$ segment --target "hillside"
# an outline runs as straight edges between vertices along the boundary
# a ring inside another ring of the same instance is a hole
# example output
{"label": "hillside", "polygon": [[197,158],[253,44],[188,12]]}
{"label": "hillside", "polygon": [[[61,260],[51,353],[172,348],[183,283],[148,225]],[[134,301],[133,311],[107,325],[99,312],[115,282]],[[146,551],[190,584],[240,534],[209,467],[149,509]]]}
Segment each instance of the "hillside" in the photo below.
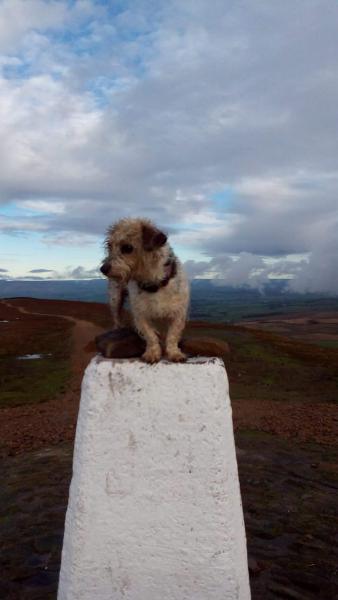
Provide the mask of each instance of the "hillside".
{"label": "hillside", "polygon": [[[223,280],[196,279],[191,281],[191,295],[190,318],[223,323],[255,318],[266,315],[275,315],[299,312],[306,313],[316,311],[338,311],[338,297],[311,293],[293,293],[288,289],[286,280],[272,280],[261,289],[257,289],[246,286],[235,287],[227,285]],[[107,303],[107,285],[104,278],[85,280],[9,280],[0,278],[0,298],[27,297],[40,299],[67,300],[86,302]]]}
{"label": "hillside", "polygon": [[[1,390],[0,395],[0,424],[6,430],[1,439],[5,451],[7,445],[14,451],[38,447],[49,439],[51,442],[70,439],[74,430],[81,378],[84,367],[92,354],[85,349],[95,335],[110,327],[111,321],[108,306],[98,303],[18,298],[0,303],[1,336],[0,365]],[[338,430],[335,418],[338,384],[338,350],[298,341],[296,329],[288,336],[257,328],[251,322],[246,326],[189,321],[186,332],[191,336],[211,336],[227,341],[231,351],[224,358],[229,378],[235,428],[256,429],[302,440],[335,443]],[[327,318],[322,333],[323,340],[329,335],[326,328]],[[45,424],[41,435],[41,427],[36,426],[42,418]],[[318,337],[321,322],[318,316],[316,327]],[[60,418],[60,404],[64,407]]]}
{"label": "hillside", "polygon": [[[231,351],[224,358],[230,382],[239,472],[247,536],[252,600],[297,599],[317,600],[338,597],[336,529],[338,493],[337,458],[338,411],[337,406],[338,372],[338,350],[317,344],[333,334],[335,323],[327,322],[335,316],[311,315],[316,322],[316,343],[304,339],[304,323],[286,318],[288,331],[280,331],[281,321],[262,323],[261,329],[257,321],[238,326],[197,321],[189,323],[187,330],[191,336],[210,335],[227,340]],[[3,485],[0,489],[0,534],[2,539],[0,597],[13,600],[55,600],[58,579],[64,522],[72,464],[72,450],[83,369],[92,356],[91,343],[96,334],[110,327],[109,311],[105,304],[19,298],[0,302],[1,351],[0,358],[0,423]]]}

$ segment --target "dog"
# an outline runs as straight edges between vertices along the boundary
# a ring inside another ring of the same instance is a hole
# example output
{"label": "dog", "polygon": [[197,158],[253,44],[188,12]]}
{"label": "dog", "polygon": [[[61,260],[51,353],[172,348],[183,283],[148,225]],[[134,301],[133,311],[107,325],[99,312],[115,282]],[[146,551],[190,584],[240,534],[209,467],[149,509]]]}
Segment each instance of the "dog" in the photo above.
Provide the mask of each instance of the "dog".
{"label": "dog", "polygon": [[158,320],[167,324],[164,346],[165,357],[170,361],[179,362],[187,358],[178,347],[186,322],[189,300],[189,284],[181,263],[167,242],[167,236],[148,220],[127,218],[121,220],[109,227],[105,241],[106,256],[102,262],[101,271],[109,280],[108,289],[109,299],[114,319],[114,328],[120,328],[123,304],[128,294],[134,327],[147,344],[142,359],[149,363],[156,363],[162,358],[162,350],[158,333],[154,322]]}

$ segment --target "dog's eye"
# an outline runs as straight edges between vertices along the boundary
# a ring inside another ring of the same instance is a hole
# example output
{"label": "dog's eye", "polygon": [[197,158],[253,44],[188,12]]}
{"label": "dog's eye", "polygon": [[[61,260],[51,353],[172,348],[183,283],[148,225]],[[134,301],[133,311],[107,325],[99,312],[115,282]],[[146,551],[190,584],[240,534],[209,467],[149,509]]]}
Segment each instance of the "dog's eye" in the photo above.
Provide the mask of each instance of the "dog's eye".
{"label": "dog's eye", "polygon": [[129,244],[125,243],[127,244],[122,244],[120,248],[122,254],[128,254],[132,253],[134,248],[133,247],[131,244]]}

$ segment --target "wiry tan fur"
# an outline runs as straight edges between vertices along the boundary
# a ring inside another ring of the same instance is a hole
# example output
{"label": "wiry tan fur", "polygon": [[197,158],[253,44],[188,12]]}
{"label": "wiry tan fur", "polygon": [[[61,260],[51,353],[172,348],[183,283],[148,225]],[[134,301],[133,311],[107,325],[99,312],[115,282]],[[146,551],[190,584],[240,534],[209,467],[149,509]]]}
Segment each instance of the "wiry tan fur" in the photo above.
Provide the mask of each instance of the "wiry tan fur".
{"label": "wiry tan fur", "polygon": [[[159,361],[162,355],[162,351],[159,336],[154,324],[156,320],[165,321],[167,326],[164,347],[166,358],[172,361],[180,361],[185,359],[185,355],[181,351],[178,346],[186,321],[189,299],[189,285],[181,264],[166,241],[166,236],[161,232],[149,221],[145,219],[123,219],[110,227],[107,233],[106,244],[107,255],[103,262],[109,282],[109,290],[110,302],[114,318],[115,327],[121,327],[121,313],[125,291],[127,288],[135,328],[146,341],[146,349],[142,358],[146,361],[152,363]],[[175,274],[169,281],[165,287],[161,287],[155,294],[140,289],[138,284],[147,283],[159,284],[165,278],[168,267],[164,264],[173,257],[176,264]],[[124,254],[120,251],[124,244],[131,244],[135,250],[129,254]],[[156,244],[156,240],[162,243]]]}

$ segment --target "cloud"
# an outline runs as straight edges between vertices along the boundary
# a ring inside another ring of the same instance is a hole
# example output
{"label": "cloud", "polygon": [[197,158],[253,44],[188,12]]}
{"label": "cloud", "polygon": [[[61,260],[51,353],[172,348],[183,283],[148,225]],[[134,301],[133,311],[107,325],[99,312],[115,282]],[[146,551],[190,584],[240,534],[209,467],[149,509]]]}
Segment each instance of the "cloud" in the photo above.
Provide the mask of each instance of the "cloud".
{"label": "cloud", "polygon": [[33,273],[50,273],[48,272],[52,273],[54,272],[53,270],[40,268],[41,269],[33,269],[28,272]]}
{"label": "cloud", "polygon": [[58,280],[79,280],[94,279],[98,278],[103,279],[98,267],[88,268],[81,266],[73,267],[69,266],[62,270],[54,270],[38,268],[30,270],[27,274],[18,276],[8,275],[9,276],[2,277],[1,273],[9,272],[5,269],[0,269],[0,278],[3,278],[7,280],[28,280],[35,281]]}
{"label": "cloud", "polygon": [[22,200],[17,202],[17,206],[20,208],[35,212],[41,213],[54,214],[61,214],[65,212],[65,204],[57,200],[56,201],[32,200]]}
{"label": "cloud", "polygon": [[68,267],[62,272],[57,272],[54,278],[57,279],[72,279],[77,280],[98,278],[102,278],[101,274],[98,267],[90,269],[86,269],[85,267],[81,266],[77,266],[76,268]]}
{"label": "cloud", "polygon": [[[96,242],[96,238],[92,235],[80,233],[67,232],[62,234],[46,234],[42,239],[43,243],[48,246],[70,246],[77,247],[90,246]],[[64,226],[70,228],[69,223]]]}
{"label": "cloud", "polygon": [[[292,275],[295,289],[337,290],[333,273],[338,272],[337,220],[338,90],[337,51],[338,5],[327,0],[286,0],[282,3],[213,1],[212,12],[207,1],[125,2],[109,10],[106,2],[47,2],[43,0],[6,0],[0,4],[0,68],[0,203],[15,202],[24,213],[16,218],[3,216],[0,225],[3,232],[17,234],[36,232],[47,244],[64,245],[88,243],[103,235],[108,223],[125,215],[146,215],[173,232],[173,241],[191,251],[192,261],[187,266],[191,273],[204,273],[202,264],[192,260],[196,252],[206,257],[207,267],[217,278],[223,274],[235,283],[244,278],[257,283],[267,274],[267,258],[285,261],[286,272]],[[296,263],[286,260],[290,254],[308,254],[309,260]]]}
{"label": "cloud", "polygon": [[208,277],[212,279],[215,283],[225,284],[230,286],[239,287],[246,285],[256,288],[261,288],[267,283],[274,272],[275,267],[267,264],[262,258],[253,255],[249,253],[242,253],[235,257],[228,255],[219,256],[208,261],[187,261],[184,265],[187,272],[191,278]]}
{"label": "cloud", "polygon": [[48,229],[48,224],[41,219],[37,220],[32,219],[28,217],[22,216],[19,218],[13,217],[9,217],[5,215],[0,215],[0,230],[4,233],[16,235],[24,234],[28,234],[30,232],[42,232]]}
{"label": "cloud", "polygon": [[65,19],[66,13],[66,3],[54,1],[48,3],[42,0],[3,0],[0,5],[0,52],[16,52],[18,44],[22,43],[26,34],[37,29],[45,29],[62,25]]}
{"label": "cloud", "polygon": [[184,263],[184,267],[185,271],[190,279],[201,278],[207,278],[208,275],[210,275],[211,267],[210,263],[203,261],[188,260]]}
{"label": "cloud", "polygon": [[300,263],[292,265],[293,269],[293,278],[290,282],[290,288],[297,292],[314,292],[319,293],[326,292],[338,294],[338,230],[337,223],[332,223],[332,231],[327,239],[322,240],[311,253],[308,258]]}

